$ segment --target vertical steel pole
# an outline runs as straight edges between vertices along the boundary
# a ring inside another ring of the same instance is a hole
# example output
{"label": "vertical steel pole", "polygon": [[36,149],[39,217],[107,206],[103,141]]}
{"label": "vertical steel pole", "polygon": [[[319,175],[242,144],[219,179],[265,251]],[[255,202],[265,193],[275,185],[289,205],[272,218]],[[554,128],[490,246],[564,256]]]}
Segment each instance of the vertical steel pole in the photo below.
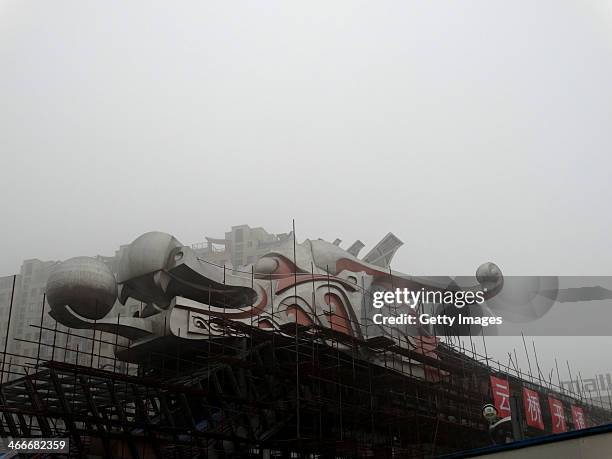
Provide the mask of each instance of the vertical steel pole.
{"label": "vertical steel pole", "polygon": [[0,371],[0,384],[4,383],[4,370],[7,350],[8,344],[8,340],[10,332],[11,319],[12,315],[12,311],[14,299],[16,280],[17,275],[14,275],[13,277],[11,297],[10,302],[9,311],[9,315],[7,323],[7,327],[4,345],[2,364],[2,367]]}
{"label": "vertical steel pole", "polygon": [[43,298],[41,311],[40,324],[38,340],[37,359],[36,358],[37,363],[37,367],[39,365],[40,359],[41,344],[43,327],[44,314],[46,299],[46,293],[47,292],[43,293]]}

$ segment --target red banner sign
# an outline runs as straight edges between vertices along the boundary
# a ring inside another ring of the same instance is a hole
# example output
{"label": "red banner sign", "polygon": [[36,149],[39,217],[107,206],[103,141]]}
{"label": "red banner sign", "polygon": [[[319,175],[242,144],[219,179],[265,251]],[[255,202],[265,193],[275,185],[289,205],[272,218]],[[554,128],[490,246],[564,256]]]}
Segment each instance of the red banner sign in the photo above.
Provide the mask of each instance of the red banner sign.
{"label": "red banner sign", "polygon": [[532,427],[544,430],[544,426],[539,398],[539,394],[535,391],[523,387],[523,396],[524,408],[527,424]]}
{"label": "red banner sign", "polygon": [[586,420],[583,409],[579,407],[572,405],[571,408],[572,418],[575,430],[583,429],[587,427]]}
{"label": "red banner sign", "polygon": [[561,433],[567,431],[567,427],[563,404],[561,401],[550,396],[548,397],[552,426],[552,433]]}
{"label": "red banner sign", "polygon": [[510,390],[508,381],[497,377],[491,376],[491,385],[495,408],[497,409],[499,418],[503,418],[511,415],[510,400]]}

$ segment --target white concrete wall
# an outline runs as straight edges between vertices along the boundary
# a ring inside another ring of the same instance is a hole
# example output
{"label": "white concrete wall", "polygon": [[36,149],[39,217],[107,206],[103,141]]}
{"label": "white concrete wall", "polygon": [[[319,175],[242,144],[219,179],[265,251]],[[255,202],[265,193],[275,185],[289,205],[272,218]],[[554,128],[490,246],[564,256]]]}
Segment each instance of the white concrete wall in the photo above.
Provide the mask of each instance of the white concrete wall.
{"label": "white concrete wall", "polygon": [[595,459],[612,458],[612,432],[610,432],[551,443],[533,446],[525,448],[501,452],[479,456],[487,459],[555,459]]}

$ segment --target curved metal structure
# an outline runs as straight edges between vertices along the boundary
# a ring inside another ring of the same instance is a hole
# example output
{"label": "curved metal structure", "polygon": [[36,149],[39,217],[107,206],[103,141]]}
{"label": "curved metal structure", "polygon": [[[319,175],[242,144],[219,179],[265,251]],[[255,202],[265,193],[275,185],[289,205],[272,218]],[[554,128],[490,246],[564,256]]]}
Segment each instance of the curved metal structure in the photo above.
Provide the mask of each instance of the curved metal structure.
{"label": "curved metal structure", "polygon": [[[114,333],[132,340],[130,351],[119,352],[117,357],[137,362],[156,341],[170,337],[177,340],[201,340],[224,336],[241,336],[240,327],[246,326],[281,334],[289,326],[318,327],[351,337],[366,339],[386,336],[399,339],[400,346],[424,349],[426,353],[435,347],[435,337],[428,338],[423,331],[405,326],[385,327],[372,323],[372,292],[400,288],[438,290],[485,290],[488,298],[494,296],[503,286],[503,277],[498,267],[490,262],[479,267],[474,285],[460,287],[448,277],[428,278],[412,277],[362,260],[335,244],[320,240],[307,240],[298,244],[288,238],[286,244],[260,258],[255,264],[239,270],[217,265],[199,258],[196,252],[169,234],[150,232],[140,236],[127,247],[120,261],[116,281],[102,262],[84,257],[71,259],[59,265],[48,282],[48,298],[52,316],[61,323],[74,328],[94,329]],[[143,303],[142,311],[132,317],[123,308],[130,298]]]}

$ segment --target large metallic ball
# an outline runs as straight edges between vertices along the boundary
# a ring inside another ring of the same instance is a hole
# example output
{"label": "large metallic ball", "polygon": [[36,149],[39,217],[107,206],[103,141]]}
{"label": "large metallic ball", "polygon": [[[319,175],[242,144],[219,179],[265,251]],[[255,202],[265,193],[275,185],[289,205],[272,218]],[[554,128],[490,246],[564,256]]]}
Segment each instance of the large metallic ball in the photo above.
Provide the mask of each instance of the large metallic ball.
{"label": "large metallic ball", "polygon": [[93,320],[100,320],[111,311],[117,297],[117,286],[115,278],[110,269],[102,262],[96,259],[88,257],[76,257],[67,260],[57,265],[49,277],[46,290],[48,303],[54,311],[60,312],[67,305],[82,317]]}
{"label": "large metallic ball", "polygon": [[146,233],[140,236],[133,241],[124,252],[120,260],[118,269],[117,278],[118,282],[121,283],[152,273],[162,270],[167,267],[170,262],[175,249],[183,245],[173,236],[166,233],[154,231]]}

